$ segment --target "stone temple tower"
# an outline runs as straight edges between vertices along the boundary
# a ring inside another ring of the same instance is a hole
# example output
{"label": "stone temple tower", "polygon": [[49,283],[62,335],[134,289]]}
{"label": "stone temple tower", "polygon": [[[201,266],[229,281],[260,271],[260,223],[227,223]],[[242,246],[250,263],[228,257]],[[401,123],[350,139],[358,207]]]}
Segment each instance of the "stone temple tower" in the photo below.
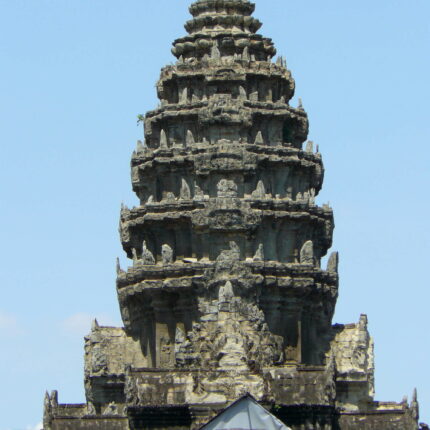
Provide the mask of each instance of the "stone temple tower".
{"label": "stone temple tower", "polygon": [[331,325],[338,293],[338,253],[332,253],[325,269],[319,264],[332,245],[333,213],[329,205],[317,206],[315,199],[321,189],[324,172],[321,155],[307,139],[309,119],[300,103],[296,109],[289,104],[296,86],[282,56],[273,61],[276,51],[271,40],[256,33],[262,24],[252,16],[255,5],[247,0],[197,0],[190,7],[192,19],[185,24],[188,35],[174,41],[172,51],[178,62],[162,69],[157,88],[160,105],[141,118],[146,134],[131,157],[132,186],[139,200],[138,207],[121,209],[120,234],[123,247],[132,264],[125,272],[118,264],[117,288],[124,328],[102,327],[95,322],[85,344],[85,384],[87,403],[80,405],[59,405],[56,391],[45,397],[44,430],[104,429],[108,430],[197,429],[228,405],[248,392],[294,430],[331,429],[417,430],[418,406],[415,394],[411,403],[374,402],[373,344],[367,330],[367,318],[363,315],[356,324]]}

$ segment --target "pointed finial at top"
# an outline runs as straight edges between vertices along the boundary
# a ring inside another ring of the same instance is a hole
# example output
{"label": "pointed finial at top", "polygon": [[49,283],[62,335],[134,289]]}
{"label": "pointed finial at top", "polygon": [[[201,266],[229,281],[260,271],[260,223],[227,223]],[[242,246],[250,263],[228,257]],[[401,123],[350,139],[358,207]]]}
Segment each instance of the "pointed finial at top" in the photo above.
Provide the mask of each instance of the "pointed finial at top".
{"label": "pointed finial at top", "polygon": [[299,98],[298,101],[298,109],[303,110],[304,110],[302,98]]}
{"label": "pointed finial at top", "polygon": [[98,329],[99,327],[99,325],[97,319],[94,319],[92,323],[92,331],[94,331]]}

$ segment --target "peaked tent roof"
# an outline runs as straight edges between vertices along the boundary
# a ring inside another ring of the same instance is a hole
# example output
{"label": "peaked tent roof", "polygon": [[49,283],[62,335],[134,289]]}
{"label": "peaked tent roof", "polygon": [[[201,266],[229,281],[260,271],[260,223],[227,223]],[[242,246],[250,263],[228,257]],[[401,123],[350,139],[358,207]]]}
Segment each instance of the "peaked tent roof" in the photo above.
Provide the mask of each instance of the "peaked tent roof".
{"label": "peaked tent roof", "polygon": [[283,423],[264,408],[249,394],[247,394],[235,402],[206,424],[199,430],[292,430]]}

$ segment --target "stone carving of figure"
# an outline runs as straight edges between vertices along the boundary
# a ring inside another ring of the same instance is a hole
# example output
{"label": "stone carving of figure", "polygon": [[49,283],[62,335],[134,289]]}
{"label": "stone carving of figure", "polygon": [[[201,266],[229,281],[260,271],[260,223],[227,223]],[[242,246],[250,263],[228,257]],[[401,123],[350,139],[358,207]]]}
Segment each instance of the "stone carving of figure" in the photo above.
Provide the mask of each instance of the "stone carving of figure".
{"label": "stone carving of figure", "polygon": [[142,264],[145,265],[153,265],[155,264],[155,260],[153,255],[146,245],[146,241],[144,241],[142,247]]}
{"label": "stone carving of figure", "polygon": [[236,242],[232,241],[231,240],[229,244],[230,248],[229,250],[223,250],[220,254],[217,259],[218,262],[227,261],[231,262],[232,261],[236,261],[240,260],[240,249],[236,243]]}
{"label": "stone carving of figure", "polygon": [[260,244],[253,258],[254,261],[264,261],[264,249],[263,244]]}
{"label": "stone carving of figure", "polygon": [[165,196],[165,200],[169,202],[172,202],[176,200],[175,195],[171,192],[167,192]]}
{"label": "stone carving of figure", "polygon": [[220,197],[237,197],[238,192],[236,183],[232,180],[222,179],[222,180],[218,182],[217,189],[217,196]]}
{"label": "stone carving of figure", "polygon": [[311,241],[307,241],[302,247],[300,253],[300,263],[303,264],[313,264],[314,262],[314,257],[313,242]]}
{"label": "stone carving of figure", "polygon": [[230,281],[227,281],[225,285],[220,287],[219,292],[219,303],[221,303],[230,302],[234,295],[233,289],[232,285]]}
{"label": "stone carving of figure", "polygon": [[202,189],[196,184],[194,187],[195,194],[194,195],[194,199],[200,201],[204,199],[204,194]]}
{"label": "stone carving of figure", "polygon": [[173,262],[173,251],[171,247],[169,245],[165,244],[162,247],[162,258],[163,264],[167,265],[168,264],[172,264]]}

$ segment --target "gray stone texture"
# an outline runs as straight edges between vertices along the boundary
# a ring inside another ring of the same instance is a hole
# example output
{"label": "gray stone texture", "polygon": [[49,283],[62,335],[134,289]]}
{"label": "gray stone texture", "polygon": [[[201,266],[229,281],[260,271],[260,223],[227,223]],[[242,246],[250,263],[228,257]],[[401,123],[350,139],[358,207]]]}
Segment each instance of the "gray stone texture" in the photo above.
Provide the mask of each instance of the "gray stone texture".
{"label": "gray stone texture", "polygon": [[262,24],[252,16],[254,4],[246,0],[196,0],[190,7],[192,19],[185,24],[188,35],[176,40],[172,51],[179,61],[162,69],[156,89],[162,104],[144,117],[145,142],[139,142],[131,160],[132,186],[141,204],[134,208],[121,207],[120,236],[125,253],[133,263],[124,271],[117,262],[117,290],[124,328],[100,327],[96,322],[85,340],[85,375],[86,405],[59,405],[56,392],[45,396],[44,430],[104,429],[108,430],[173,429],[197,429],[223,408],[248,392],[295,430],[340,429],[416,430],[419,407],[415,395],[411,403],[383,403],[374,401],[373,342],[367,330],[367,318],[363,315],[357,324],[331,325],[338,294],[338,253],[331,254],[325,271],[320,264],[332,244],[333,213],[329,205],[317,206],[315,200],[322,187],[324,171],[321,155],[308,140],[308,117],[302,105],[290,107],[296,86],[283,58],[273,61],[276,51],[271,40],[256,33]]}

